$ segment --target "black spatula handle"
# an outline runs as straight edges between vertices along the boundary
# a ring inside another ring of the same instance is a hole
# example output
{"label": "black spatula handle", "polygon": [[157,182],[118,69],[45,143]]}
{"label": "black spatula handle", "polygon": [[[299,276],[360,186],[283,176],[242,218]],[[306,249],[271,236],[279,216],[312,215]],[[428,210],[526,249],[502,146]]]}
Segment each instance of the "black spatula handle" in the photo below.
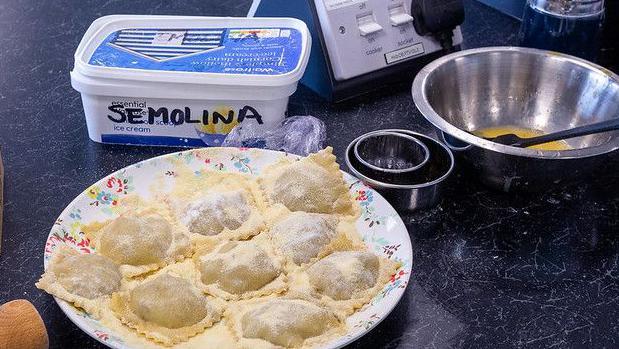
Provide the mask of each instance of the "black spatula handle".
{"label": "black spatula handle", "polygon": [[522,140],[512,145],[518,147],[523,147],[523,148],[555,141],[567,139],[615,130],[619,130],[619,117],[601,122],[578,127],[567,130],[552,133],[536,137],[528,138]]}

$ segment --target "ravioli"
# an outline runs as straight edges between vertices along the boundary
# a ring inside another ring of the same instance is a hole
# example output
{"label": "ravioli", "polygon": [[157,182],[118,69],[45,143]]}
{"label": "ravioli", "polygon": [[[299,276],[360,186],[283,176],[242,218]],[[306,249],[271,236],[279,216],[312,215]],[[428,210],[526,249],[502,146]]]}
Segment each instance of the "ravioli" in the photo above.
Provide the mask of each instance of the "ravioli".
{"label": "ravioli", "polygon": [[[285,157],[264,169],[259,177],[227,172],[224,163],[215,167],[222,171],[206,170],[187,165],[183,157],[175,158],[173,170],[160,175],[149,187],[151,191],[147,196],[129,195],[120,202],[121,216],[113,220],[80,226],[95,249],[95,254],[83,255],[72,249],[61,247],[55,252],[37,287],[74,304],[96,317],[116,335],[141,347],[159,346],[200,347],[206,345],[256,349],[307,348],[319,347],[346,333],[346,317],[370,302],[383,288],[401,264],[369,252],[356,227],[360,208],[351,197],[331,147],[297,161],[294,157]],[[209,160],[209,149],[196,153],[196,158]]]}
{"label": "ravioli", "polygon": [[335,161],[335,157],[332,153],[332,148],[329,147],[319,152],[297,161],[292,161],[287,158],[266,168],[260,177],[260,182],[271,204],[281,203],[291,211],[302,211],[315,213],[356,215],[356,208],[349,194],[348,189],[338,165]]}
{"label": "ravioli", "polygon": [[[259,231],[261,224],[261,217],[252,217],[252,210],[242,190],[235,190],[230,192],[212,193],[207,195],[201,199],[192,203],[188,208],[183,220],[191,233],[209,236],[219,235],[225,232],[228,235],[238,235],[239,238],[246,238]],[[250,223],[245,227],[247,232],[243,233],[241,228],[247,223]]]}
{"label": "ravioli", "polygon": [[264,220],[262,213],[264,202],[256,184],[251,179],[239,174],[231,173],[209,172],[205,179],[181,171],[181,176],[188,177],[188,181],[180,181],[167,201],[178,220],[184,224],[192,235],[192,239],[198,244],[211,237],[236,240],[249,238],[259,233],[264,228]]}
{"label": "ravioli", "polygon": [[220,309],[189,281],[181,277],[175,276],[168,273],[152,277],[128,291],[114,294],[111,301],[111,309],[123,323],[149,338],[165,345],[174,345],[202,332],[220,319],[221,313]]}
{"label": "ravioli", "polygon": [[336,252],[317,262],[308,268],[308,273],[310,282],[319,293],[326,295],[336,300],[344,300],[352,298],[361,292],[373,287],[376,283],[379,275],[379,260],[377,256],[369,252]]}
{"label": "ravioli", "polygon": [[118,265],[111,260],[103,256],[92,254],[82,254],[67,247],[62,247],[55,251],[45,272],[36,284],[38,288],[75,305],[83,309],[97,318],[110,295],[121,287],[121,274]]}
{"label": "ravioli", "polygon": [[156,269],[179,260],[183,259],[191,253],[188,236],[178,227],[170,223],[169,219],[157,213],[145,212],[146,213],[130,212],[117,218],[106,225],[96,233],[95,245],[97,252],[109,258],[120,265],[121,271],[124,276],[133,277]]}
{"label": "ravioli", "polygon": [[380,257],[368,251],[338,251],[327,256],[307,267],[305,271],[300,271],[293,277],[295,284],[294,291],[313,295],[331,307],[346,314],[350,314],[368,302],[378,293],[400,266],[398,262]]}
{"label": "ravioli", "polygon": [[282,273],[280,260],[265,246],[261,246],[253,241],[234,241],[221,244],[212,251],[198,252],[194,257],[194,262],[199,273],[199,280],[204,286],[204,292],[227,299],[233,299],[255,297],[284,291],[286,286],[285,277]]}
{"label": "ravioli", "polygon": [[270,299],[240,302],[230,307],[226,313],[229,325],[239,340],[240,346],[244,348],[273,348],[277,347],[298,348],[320,343],[325,341],[335,334],[341,333],[345,327],[339,318],[329,309],[305,300],[299,299],[274,298]]}
{"label": "ravioli", "polygon": [[337,219],[326,215],[305,213],[306,212],[294,212],[273,226],[270,231],[270,237],[275,247],[282,253],[292,259],[293,262],[298,265],[309,262],[313,258],[317,257],[321,251],[324,251],[326,247],[336,235]]}

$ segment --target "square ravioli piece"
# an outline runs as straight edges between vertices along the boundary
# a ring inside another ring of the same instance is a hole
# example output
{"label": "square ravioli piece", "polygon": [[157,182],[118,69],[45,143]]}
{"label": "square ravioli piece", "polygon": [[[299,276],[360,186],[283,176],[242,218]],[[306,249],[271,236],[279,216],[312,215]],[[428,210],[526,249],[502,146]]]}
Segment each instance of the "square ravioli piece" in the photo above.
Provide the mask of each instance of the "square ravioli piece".
{"label": "square ravioli piece", "polygon": [[302,294],[311,297],[344,315],[350,315],[366,304],[382,290],[401,265],[399,263],[386,258],[380,257],[369,251],[336,251],[310,265],[296,271],[291,277],[291,294]]}
{"label": "square ravioli piece", "polygon": [[226,311],[225,315],[227,323],[237,339],[240,348],[264,349],[285,348],[310,348],[327,342],[337,336],[345,333],[346,327],[344,319],[339,317],[328,308],[303,299],[267,297],[267,298],[242,301],[232,304]]}
{"label": "square ravioli piece", "polygon": [[287,289],[287,278],[283,272],[281,258],[275,255],[269,245],[256,243],[255,239],[248,241],[231,241],[222,243],[216,246],[199,249],[193,258],[196,270],[197,284],[202,286],[203,291],[209,294],[229,300],[235,300],[263,296],[280,293]]}
{"label": "square ravioli piece", "polygon": [[213,239],[236,240],[248,239],[260,232],[264,226],[264,220],[262,212],[266,205],[256,182],[249,176],[237,173],[213,171],[207,171],[196,177],[195,173],[180,169],[177,173],[178,177],[172,192],[165,196],[163,200],[167,203],[179,222],[184,225],[191,235],[193,241],[198,244]]}
{"label": "square ravioli piece", "polygon": [[94,224],[84,227],[86,233],[93,243],[96,253],[105,256],[120,265],[120,271],[124,277],[135,277],[158,269],[186,258],[192,253],[189,237],[185,229],[177,223],[167,210],[167,206],[152,203],[146,204],[137,198],[135,205],[140,208],[130,208],[118,217],[107,222]]}
{"label": "square ravioli piece", "polygon": [[335,158],[332,152],[332,148],[329,147],[321,151],[296,161],[286,157],[266,168],[260,176],[259,180],[268,200],[272,204],[282,204],[291,211],[303,211],[313,213],[352,215],[358,214],[358,208],[352,199]]}
{"label": "square ravioli piece", "polygon": [[65,246],[60,246],[54,251],[46,270],[40,280],[36,283],[36,287],[43,290],[52,295],[71,303],[75,306],[83,309],[95,318],[99,318],[102,310],[106,307],[112,293],[120,290],[122,278],[118,265],[106,257],[94,254],[82,254],[75,250]]}
{"label": "square ravioli piece", "polygon": [[218,300],[207,297],[189,280],[169,272],[163,272],[151,276],[133,287],[127,290],[113,294],[110,305],[111,310],[122,323],[148,338],[166,346],[170,346],[187,340],[200,333],[221,319],[222,305]]}
{"label": "square ravioli piece", "polygon": [[255,240],[266,240],[273,246],[274,250],[283,255],[286,261],[287,269],[294,269],[299,266],[309,263],[334,251],[343,250],[352,250],[365,249],[365,245],[359,236],[354,225],[354,221],[343,219],[337,215],[332,215],[302,212],[291,212],[281,205],[277,205],[268,212],[271,220],[267,231],[258,236]]}

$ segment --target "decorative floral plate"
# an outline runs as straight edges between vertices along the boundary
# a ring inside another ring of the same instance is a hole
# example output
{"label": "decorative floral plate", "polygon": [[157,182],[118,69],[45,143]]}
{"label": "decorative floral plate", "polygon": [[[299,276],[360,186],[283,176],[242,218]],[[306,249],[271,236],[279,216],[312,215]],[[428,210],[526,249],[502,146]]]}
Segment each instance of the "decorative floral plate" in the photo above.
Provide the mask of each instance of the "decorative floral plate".
{"label": "decorative floral plate", "polygon": [[[176,179],[175,169],[182,165],[189,166],[197,176],[206,176],[208,171],[240,172],[259,176],[262,169],[282,157],[293,155],[267,150],[236,148],[205,148],[183,151],[147,160],[122,169],[100,180],[74,199],[61,214],[50,231],[45,247],[44,256],[45,269],[52,253],[59,245],[66,244],[84,253],[90,253],[94,251],[81,229],[82,225],[95,221],[107,220],[118,216],[122,209],[120,203],[123,197],[129,194],[137,194],[149,198],[151,185],[157,180],[164,179],[164,187],[170,187]],[[384,198],[352,176],[344,172],[344,178],[349,185],[350,193],[362,208],[362,213],[357,222],[357,229],[370,250],[377,254],[401,262],[402,266],[378,295],[373,298],[370,303],[347,319],[348,333],[328,343],[327,348],[340,348],[366,334],[388,315],[396,305],[404,293],[411,273],[412,253],[411,241],[406,228],[401,219],[394,209]],[[89,335],[111,348],[130,348],[120,336],[83,312],[56,297],[57,303],[70,320]]]}

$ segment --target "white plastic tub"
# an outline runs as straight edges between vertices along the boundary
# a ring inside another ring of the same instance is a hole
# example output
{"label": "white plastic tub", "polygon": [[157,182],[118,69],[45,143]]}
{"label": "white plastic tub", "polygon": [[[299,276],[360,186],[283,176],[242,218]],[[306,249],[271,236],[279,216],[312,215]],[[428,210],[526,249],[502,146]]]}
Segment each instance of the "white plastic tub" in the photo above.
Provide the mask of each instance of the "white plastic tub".
{"label": "white plastic tub", "polygon": [[290,18],[235,18],[115,15],[102,17],[93,22],[80,43],[75,55],[75,65],[71,75],[72,87],[81,93],[89,135],[95,142],[129,144],[177,146],[215,146],[221,143],[229,131],[237,124],[266,130],[279,124],[285,115],[289,97],[296,91],[297,83],[304,73],[310,53],[311,37],[304,22]]}

